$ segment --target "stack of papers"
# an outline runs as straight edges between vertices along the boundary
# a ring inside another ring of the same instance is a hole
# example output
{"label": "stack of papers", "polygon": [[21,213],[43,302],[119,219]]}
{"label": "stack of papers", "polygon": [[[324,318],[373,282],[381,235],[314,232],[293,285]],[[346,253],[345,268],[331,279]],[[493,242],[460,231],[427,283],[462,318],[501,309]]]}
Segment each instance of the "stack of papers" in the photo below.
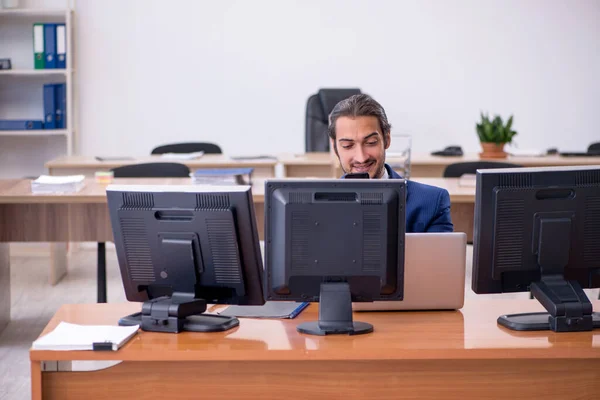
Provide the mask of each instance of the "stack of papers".
{"label": "stack of papers", "polygon": [[84,185],[84,175],[62,176],[54,176],[42,175],[31,182],[31,187],[32,193],[40,194],[43,193],[75,193],[82,189]]}
{"label": "stack of papers", "polygon": [[264,155],[259,155],[255,156],[235,156],[229,157],[233,160],[238,161],[242,161],[263,160],[276,160],[276,156]]}
{"label": "stack of papers", "polygon": [[476,175],[474,174],[463,174],[459,179],[459,186],[468,187],[476,187]]}
{"label": "stack of papers", "polygon": [[510,147],[508,145],[505,150],[507,153],[513,156],[534,157],[538,157],[546,155],[546,151],[545,151],[538,149],[518,149],[514,147]]}
{"label": "stack of papers", "polygon": [[138,325],[130,326],[99,326],[81,325],[64,322],[60,322],[58,326],[52,331],[33,342],[32,347],[33,350],[55,350],[59,351],[78,350],[111,350],[116,351],[124,344],[135,335],[139,327]]}
{"label": "stack of papers", "polygon": [[184,153],[164,153],[160,156],[163,158],[171,159],[176,160],[190,160],[199,158],[203,156],[204,155],[204,151],[198,151],[200,152]]}
{"label": "stack of papers", "polygon": [[200,169],[191,174],[193,183],[198,184],[205,184],[240,185],[251,185],[251,179],[253,168],[226,168],[222,169]]}

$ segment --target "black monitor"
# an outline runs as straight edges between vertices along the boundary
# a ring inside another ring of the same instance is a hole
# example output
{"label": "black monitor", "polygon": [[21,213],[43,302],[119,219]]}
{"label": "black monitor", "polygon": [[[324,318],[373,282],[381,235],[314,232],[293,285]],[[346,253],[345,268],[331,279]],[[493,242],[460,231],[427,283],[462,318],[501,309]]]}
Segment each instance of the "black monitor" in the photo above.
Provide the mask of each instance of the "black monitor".
{"label": "black monitor", "polygon": [[347,180],[304,180],[267,180],[265,184],[265,298],[273,301],[282,300],[319,302],[319,321],[300,324],[297,329],[303,333],[320,335],[341,333],[356,334],[372,332],[373,328],[370,324],[353,321],[351,302],[401,300],[403,296],[405,222],[405,180],[374,180],[353,179]]}
{"label": "black monitor", "polygon": [[532,295],[541,303],[548,312],[500,316],[498,323],[510,329],[525,330],[582,331],[600,327],[600,316],[592,311],[592,305],[582,288],[600,288],[600,166],[584,166],[580,167],[557,167],[478,170],[476,177],[476,191],[472,288],[476,294],[531,291]]}
{"label": "black monitor", "polygon": [[247,186],[204,186],[196,185],[172,186],[109,185],[107,189],[107,198],[117,255],[126,296],[129,301],[143,301],[142,312],[121,319],[121,325],[140,324],[143,330],[166,332],[196,331],[201,332],[223,331],[238,326],[237,318],[203,314],[207,304],[263,305],[264,301],[262,286],[263,269],[251,188]]}

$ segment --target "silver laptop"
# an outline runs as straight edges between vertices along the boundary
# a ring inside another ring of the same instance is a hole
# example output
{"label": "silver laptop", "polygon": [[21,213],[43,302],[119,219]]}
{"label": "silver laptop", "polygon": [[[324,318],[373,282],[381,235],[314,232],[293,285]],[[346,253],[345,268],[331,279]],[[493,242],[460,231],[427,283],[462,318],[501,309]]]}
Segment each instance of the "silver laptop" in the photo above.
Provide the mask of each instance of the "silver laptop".
{"label": "silver laptop", "polygon": [[382,301],[353,303],[353,311],[406,310],[454,310],[462,308],[464,303],[466,259],[466,234],[461,232],[452,233],[407,233],[405,243],[405,253],[404,296],[402,301]]}

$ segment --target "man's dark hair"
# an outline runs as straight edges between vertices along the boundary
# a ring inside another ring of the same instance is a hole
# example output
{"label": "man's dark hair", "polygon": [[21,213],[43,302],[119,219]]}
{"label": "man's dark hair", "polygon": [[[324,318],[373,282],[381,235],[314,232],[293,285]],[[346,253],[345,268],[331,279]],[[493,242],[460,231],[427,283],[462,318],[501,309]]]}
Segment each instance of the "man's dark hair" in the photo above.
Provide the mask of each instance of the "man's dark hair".
{"label": "man's dark hair", "polygon": [[329,137],[333,140],[336,151],[337,151],[336,138],[336,132],[335,128],[336,122],[339,117],[349,117],[372,116],[377,117],[385,146],[387,143],[391,129],[391,125],[388,121],[384,108],[380,104],[367,94],[358,94],[350,97],[337,103],[330,114],[329,120],[328,133]]}

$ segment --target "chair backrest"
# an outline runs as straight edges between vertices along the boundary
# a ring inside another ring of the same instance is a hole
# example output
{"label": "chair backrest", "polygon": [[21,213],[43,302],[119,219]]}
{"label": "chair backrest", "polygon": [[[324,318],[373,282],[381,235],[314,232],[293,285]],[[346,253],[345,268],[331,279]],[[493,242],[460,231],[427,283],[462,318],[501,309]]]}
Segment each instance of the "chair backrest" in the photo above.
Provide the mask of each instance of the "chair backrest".
{"label": "chair backrest", "polygon": [[458,178],[465,174],[475,174],[478,169],[505,168],[517,168],[522,166],[517,164],[502,162],[478,161],[474,162],[464,162],[454,163],[447,166],[444,171],[443,176],[447,178]]}
{"label": "chair backrest", "polygon": [[587,152],[590,153],[596,154],[600,153],[600,142],[596,142],[589,145]]}
{"label": "chair backrest", "polygon": [[338,102],[356,94],[361,94],[361,90],[356,88],[351,88],[347,89],[320,89],[317,94],[312,95],[307,99],[305,129],[305,152],[329,152],[329,139],[327,133],[328,121],[329,115]]}
{"label": "chair backrest", "polygon": [[212,143],[202,142],[188,142],[186,143],[177,143],[162,145],[157,147],[152,150],[151,154],[178,153],[192,153],[202,151],[206,154],[222,154],[221,148],[217,145]]}
{"label": "chair backrest", "polygon": [[157,162],[155,163],[145,163],[128,165],[117,167],[112,169],[115,178],[165,178],[190,177],[190,170],[185,164],[166,162]]}

